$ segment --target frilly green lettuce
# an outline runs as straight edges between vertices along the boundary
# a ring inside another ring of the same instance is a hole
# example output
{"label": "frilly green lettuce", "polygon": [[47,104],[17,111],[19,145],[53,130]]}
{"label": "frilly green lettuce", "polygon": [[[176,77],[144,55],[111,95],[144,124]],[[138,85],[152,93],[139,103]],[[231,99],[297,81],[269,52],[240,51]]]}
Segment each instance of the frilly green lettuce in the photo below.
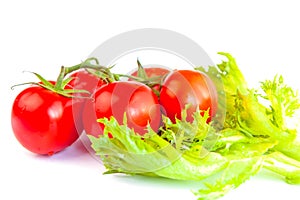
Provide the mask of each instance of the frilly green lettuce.
{"label": "frilly green lettuce", "polygon": [[[99,119],[105,126],[104,133],[98,138],[89,136],[92,143],[92,147],[103,162],[107,170],[105,174],[122,173],[133,175],[155,176],[180,180],[190,180],[202,182],[203,186],[196,191],[191,191],[200,199],[216,199],[224,195],[229,191],[237,187],[264,168],[284,176],[287,183],[294,184],[300,184],[300,139],[297,129],[300,122],[294,115],[300,107],[298,95],[292,88],[284,84],[283,77],[277,76],[272,80],[262,81],[260,90],[249,89],[247,84],[233,57],[227,53],[219,53],[229,59],[216,66],[206,69],[202,67],[194,68],[205,72],[212,77],[215,84],[219,91],[219,109],[226,112],[219,112],[212,122],[207,125],[208,111],[201,115],[198,109],[194,114],[194,122],[185,121],[185,111],[183,111],[181,120],[177,119],[174,124],[167,117],[163,117],[163,126],[157,134],[148,126],[148,133],[142,136],[127,127],[125,114],[123,123],[119,124],[114,117]],[[289,124],[291,118],[294,124]]]}

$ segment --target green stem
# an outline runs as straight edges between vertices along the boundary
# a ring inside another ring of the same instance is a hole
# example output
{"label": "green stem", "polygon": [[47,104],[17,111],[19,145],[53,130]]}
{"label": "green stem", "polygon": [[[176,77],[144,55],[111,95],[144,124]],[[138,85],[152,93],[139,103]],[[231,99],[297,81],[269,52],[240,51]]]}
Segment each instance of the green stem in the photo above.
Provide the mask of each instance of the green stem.
{"label": "green stem", "polygon": [[120,77],[124,77],[137,81],[141,82],[145,81],[145,79],[137,76],[134,76],[126,74],[114,74]]}
{"label": "green stem", "polygon": [[[113,82],[117,80],[119,80],[119,76],[110,72],[109,68],[105,67],[106,66],[99,65],[98,59],[93,57],[90,58],[79,64],[69,67],[66,67],[62,66],[61,69],[60,73],[58,77],[55,85],[55,89],[63,89],[62,86],[63,81],[66,75],[70,74],[71,73],[80,69],[90,69],[94,70],[99,71],[103,74],[104,74],[108,82]],[[95,61],[96,63],[97,64],[92,64],[91,61]]]}
{"label": "green stem", "polygon": [[60,73],[58,77],[55,85],[55,89],[59,89],[57,90],[62,89],[64,89],[62,87],[62,83],[64,78],[66,74],[65,73],[65,68],[66,67],[62,66],[61,67]]}

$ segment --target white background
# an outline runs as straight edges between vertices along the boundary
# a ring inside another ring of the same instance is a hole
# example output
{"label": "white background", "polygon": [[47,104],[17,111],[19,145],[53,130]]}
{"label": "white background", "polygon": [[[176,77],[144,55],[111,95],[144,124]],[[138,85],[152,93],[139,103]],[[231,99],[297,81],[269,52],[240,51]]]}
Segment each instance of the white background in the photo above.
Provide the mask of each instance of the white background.
{"label": "white background", "polygon": [[[272,77],[276,74],[283,74],[287,82],[296,88],[300,88],[297,68],[299,68],[300,20],[299,4],[294,1],[205,1],[163,1],[159,0],[143,1],[89,1],[35,1],[31,0],[21,1],[0,1],[0,63],[1,67],[0,134],[0,153],[1,157],[0,172],[0,199],[95,199],[130,199],[134,200],[149,199],[195,199],[190,190],[193,184],[160,179],[103,175],[104,169],[101,164],[88,154],[79,141],[65,151],[51,157],[40,156],[34,155],[23,148],[15,139],[10,124],[10,118],[11,106],[15,97],[23,88],[10,89],[11,85],[37,79],[22,70],[33,71],[43,74],[47,79],[54,79],[57,75],[61,65],[71,65],[76,64],[83,60],[99,45],[106,40],[120,33],[139,28],[162,28],[172,30],[183,34],[196,42],[205,49],[216,64],[221,58],[216,54],[219,50],[229,52],[233,55],[251,86],[256,86],[259,81]],[[300,187],[289,185],[283,182],[281,178],[269,173],[261,173],[221,199],[298,199],[300,195]]]}

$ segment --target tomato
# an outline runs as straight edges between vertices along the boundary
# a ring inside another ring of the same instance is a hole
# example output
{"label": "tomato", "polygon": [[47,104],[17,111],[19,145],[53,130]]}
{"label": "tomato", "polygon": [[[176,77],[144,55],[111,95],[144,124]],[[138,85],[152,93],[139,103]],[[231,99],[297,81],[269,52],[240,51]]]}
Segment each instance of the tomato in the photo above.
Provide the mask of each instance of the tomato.
{"label": "tomato", "polygon": [[13,103],[11,117],[11,123],[14,134],[18,141],[27,149],[32,152],[39,154],[46,154],[51,155],[66,148],[76,141],[83,129],[80,119],[81,115],[80,110],[82,103],[82,98],[71,98],[63,96],[40,86],[30,86],[18,94]]}
{"label": "tomato", "polygon": [[[73,89],[78,90],[85,90],[89,92],[89,94],[85,93],[81,93],[75,94],[75,96],[79,96],[90,97],[95,91],[96,90],[103,85],[107,83],[102,79],[91,73],[85,70],[79,70],[81,71],[77,71],[69,76],[73,78],[69,83],[69,84]],[[76,109],[80,109],[78,113],[82,113],[83,109],[84,109],[85,101],[87,101],[90,99],[85,99],[82,103],[81,107],[78,107],[77,105]],[[78,124],[79,128],[83,126],[83,121],[81,116],[81,121],[76,124],[76,127]]]}
{"label": "tomato", "polygon": [[74,89],[81,90],[86,90],[92,94],[96,89],[106,83],[100,78],[99,78],[93,74],[85,70],[81,70],[72,74],[71,77],[73,77],[73,81],[72,79],[69,83]]}
{"label": "tomato", "polygon": [[181,113],[184,108],[189,103],[190,107],[187,111],[187,121],[193,121],[193,114],[197,108],[203,111],[209,109],[209,113],[210,117],[207,122],[211,121],[211,118],[216,114],[217,110],[217,105],[218,101],[217,92],[213,82],[207,75],[199,71],[191,70],[174,70],[167,76],[162,84],[162,88],[160,94],[160,103],[163,107],[168,117],[175,123],[175,118],[181,119]]}
{"label": "tomato", "polygon": [[133,81],[117,81],[103,86],[98,89],[93,96],[94,100],[87,101],[83,113],[83,122],[86,132],[97,137],[103,133],[104,125],[97,122],[97,119],[106,117],[107,118],[114,116],[121,125],[123,122],[124,113],[126,113],[128,127],[134,129],[139,134],[143,135],[146,131],[148,122],[154,131],[158,131],[161,123],[161,114],[157,96],[153,92],[147,85]]}
{"label": "tomato", "polygon": [[[146,73],[149,78],[161,76],[159,77],[162,77],[169,73],[171,71],[167,69],[162,67],[144,67],[146,68],[142,68],[144,69]],[[138,74],[137,70],[135,71],[130,75],[134,76],[138,76]]]}
{"label": "tomato", "polygon": [[[142,69],[146,70],[145,71],[145,72],[149,79],[150,78],[158,77],[158,79],[154,81],[160,83],[162,82],[164,77],[171,71],[167,69],[162,67],[146,67]],[[151,86],[151,88],[157,91],[160,91],[161,87],[160,84],[155,84]],[[133,76],[138,77],[138,70],[136,70],[130,75]],[[133,79],[128,79],[131,80]]]}

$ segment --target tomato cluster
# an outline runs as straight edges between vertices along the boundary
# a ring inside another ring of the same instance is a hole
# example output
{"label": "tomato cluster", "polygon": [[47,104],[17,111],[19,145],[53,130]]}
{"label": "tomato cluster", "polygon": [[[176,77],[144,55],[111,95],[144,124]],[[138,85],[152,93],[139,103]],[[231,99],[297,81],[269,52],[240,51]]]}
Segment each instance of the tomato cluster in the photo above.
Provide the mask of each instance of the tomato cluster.
{"label": "tomato cluster", "polygon": [[[96,119],[114,117],[121,125],[125,116],[126,118],[128,127],[133,128],[137,134],[144,135],[147,131],[148,124],[157,133],[162,125],[162,115],[167,115],[174,123],[176,118],[180,119],[182,110],[189,104],[187,112],[187,120],[192,122],[192,115],[197,109],[204,110],[209,110],[210,116],[215,116],[217,109],[217,92],[211,79],[205,74],[199,71],[193,70],[170,70],[158,67],[149,67],[140,69],[132,73],[128,80],[122,80],[108,81],[104,76],[99,76],[86,70],[78,70],[70,75],[70,81],[63,86],[63,90],[68,90],[73,89],[74,93],[71,97],[62,95],[44,86],[50,83],[50,88],[52,83],[54,89],[57,82],[50,81],[46,84],[42,83],[28,87],[17,96],[13,104],[11,120],[13,131],[18,141],[27,149],[38,154],[46,154],[51,155],[64,149],[76,141],[84,130],[88,134],[98,137],[102,134],[105,127]],[[83,95],[75,93],[82,90],[90,92]]]}

